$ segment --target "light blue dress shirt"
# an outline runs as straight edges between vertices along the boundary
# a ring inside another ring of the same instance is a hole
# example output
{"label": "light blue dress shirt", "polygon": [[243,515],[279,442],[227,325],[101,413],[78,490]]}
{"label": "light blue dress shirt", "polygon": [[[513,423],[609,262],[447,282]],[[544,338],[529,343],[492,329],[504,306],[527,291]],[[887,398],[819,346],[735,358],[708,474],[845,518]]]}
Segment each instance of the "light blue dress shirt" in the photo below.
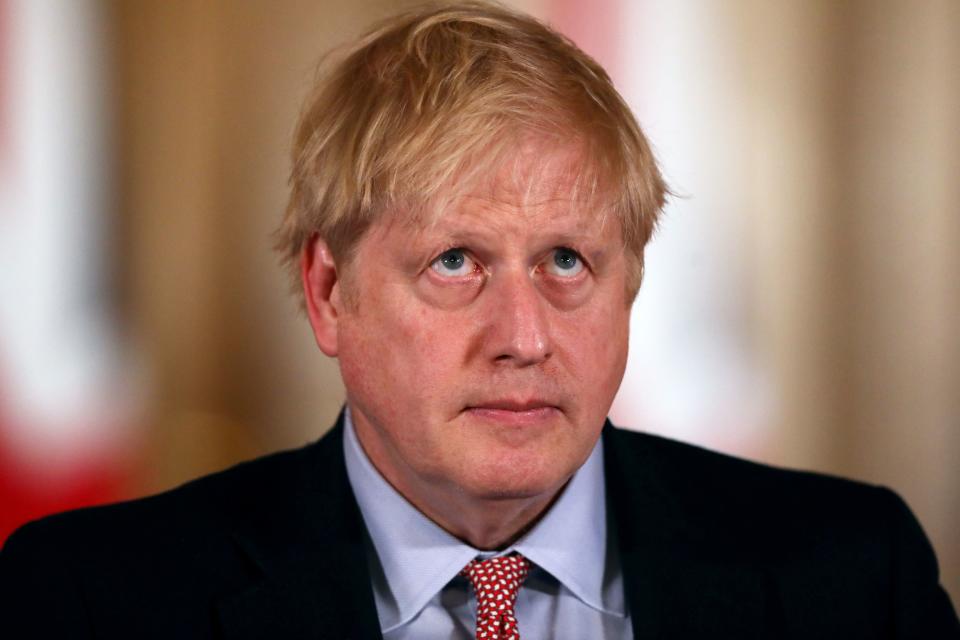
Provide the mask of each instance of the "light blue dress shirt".
{"label": "light blue dress shirt", "polygon": [[471,559],[520,552],[535,565],[516,598],[515,612],[521,637],[526,640],[631,639],[632,632],[624,598],[622,574],[615,547],[608,545],[602,444],[599,440],[585,464],[576,472],[552,507],[529,532],[507,549],[500,552],[482,552],[453,537],[410,504],[377,471],[359,444],[348,409],[345,414],[344,451],[348,475],[371,539],[370,567],[373,591],[384,640],[418,640],[440,638],[473,640],[477,604],[467,581],[457,574]]}

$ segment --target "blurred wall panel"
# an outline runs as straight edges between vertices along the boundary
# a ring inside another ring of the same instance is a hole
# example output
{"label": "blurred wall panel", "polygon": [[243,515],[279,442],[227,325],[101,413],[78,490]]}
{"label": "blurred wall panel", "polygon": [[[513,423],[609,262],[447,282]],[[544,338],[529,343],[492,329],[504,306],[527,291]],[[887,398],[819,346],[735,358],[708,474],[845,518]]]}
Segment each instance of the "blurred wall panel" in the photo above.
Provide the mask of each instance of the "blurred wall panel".
{"label": "blurred wall panel", "polygon": [[651,138],[666,177],[677,196],[670,199],[653,240],[646,250],[644,283],[632,310],[630,352],[624,381],[611,412],[616,423],[743,455],[760,456],[768,452],[772,437],[773,383],[756,335],[757,315],[750,303],[760,289],[753,264],[755,239],[745,195],[753,186],[750,169],[753,146],[745,142],[753,117],[749,95],[749,52],[743,49],[743,26],[727,5],[658,0],[623,5],[624,17],[619,23],[623,60],[617,83]]}
{"label": "blurred wall panel", "polygon": [[766,317],[761,326],[775,359],[783,402],[774,460],[891,486],[903,495],[919,516],[939,553],[944,580],[955,601],[960,597],[960,421],[960,264],[955,247],[960,235],[960,6],[951,1],[831,3],[752,2],[739,6],[749,27],[750,58],[759,74],[754,89],[757,183],[745,196],[758,198],[751,213],[763,235],[755,271],[764,283],[758,301]]}
{"label": "blurred wall panel", "polygon": [[848,474],[897,487],[919,514],[941,553],[941,563],[955,602],[960,601],[960,253],[957,249],[960,238],[960,3],[943,0],[919,2],[859,2],[852,5],[846,21],[852,26],[847,115],[849,155],[845,200],[851,251],[847,263],[856,285],[845,309],[856,329],[849,336],[853,383],[848,390],[850,424],[838,445]]}
{"label": "blurred wall panel", "polygon": [[842,309],[849,280],[844,255],[845,215],[839,202],[844,179],[841,173],[844,146],[839,119],[842,78],[836,76],[845,64],[842,26],[832,2],[742,2],[731,5],[746,77],[740,102],[747,115],[740,138],[748,150],[747,177],[740,195],[751,236],[740,247],[751,254],[749,271],[754,293],[750,301],[756,316],[757,344],[770,368],[777,401],[767,459],[778,464],[829,470],[843,466],[834,449],[838,430],[843,428],[846,379],[844,337],[848,320]]}
{"label": "blurred wall panel", "polygon": [[126,267],[122,277],[131,324],[149,373],[154,442],[150,486],[162,487],[187,479],[202,470],[224,465],[237,454],[230,445],[230,421],[235,413],[225,408],[223,355],[225,326],[219,298],[224,213],[219,205],[219,118],[223,81],[220,67],[222,32],[216,8],[212,3],[177,1],[169,2],[117,2],[112,6],[116,24],[121,174],[121,226]]}

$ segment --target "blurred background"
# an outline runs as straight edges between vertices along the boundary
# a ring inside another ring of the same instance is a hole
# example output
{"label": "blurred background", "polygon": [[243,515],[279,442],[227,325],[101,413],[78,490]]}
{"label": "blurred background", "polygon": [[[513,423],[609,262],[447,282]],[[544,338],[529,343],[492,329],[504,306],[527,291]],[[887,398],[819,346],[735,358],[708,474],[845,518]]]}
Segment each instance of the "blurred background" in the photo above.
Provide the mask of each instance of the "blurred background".
{"label": "blurred background", "polygon": [[[677,194],[648,253],[646,280],[635,306],[629,368],[612,413],[615,422],[778,465],[807,468],[894,487],[916,511],[938,551],[945,586],[960,601],[960,134],[960,4],[953,0],[725,0],[525,0],[508,3],[547,20],[604,64],[641,121]],[[319,353],[271,252],[269,236],[285,208],[288,142],[319,55],[409,2],[378,0],[0,0],[0,541],[18,524],[47,512],[155,492],[261,453],[311,442],[330,427],[344,398],[336,363]]]}

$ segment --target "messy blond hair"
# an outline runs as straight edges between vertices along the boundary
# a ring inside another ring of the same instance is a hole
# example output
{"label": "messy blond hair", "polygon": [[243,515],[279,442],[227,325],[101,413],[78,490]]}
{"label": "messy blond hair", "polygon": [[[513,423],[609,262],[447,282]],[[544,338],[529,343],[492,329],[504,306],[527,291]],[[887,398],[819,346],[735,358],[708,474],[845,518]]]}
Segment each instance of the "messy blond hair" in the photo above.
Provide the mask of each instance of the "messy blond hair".
{"label": "messy blond hair", "polygon": [[385,21],[348,48],[330,55],[321,68],[325,69],[304,107],[293,141],[290,201],[277,235],[277,247],[299,289],[299,257],[314,235],[324,238],[340,267],[349,262],[355,244],[373,221],[388,209],[425,210],[429,204],[453,197],[517,146],[518,139],[533,136],[576,144],[581,155],[573,177],[582,197],[603,196],[603,208],[619,218],[630,265],[627,294],[632,301],[642,279],[643,249],[653,231],[668,192],[645,136],[604,70],[572,42],[535,19],[493,3],[469,1],[425,6]]}

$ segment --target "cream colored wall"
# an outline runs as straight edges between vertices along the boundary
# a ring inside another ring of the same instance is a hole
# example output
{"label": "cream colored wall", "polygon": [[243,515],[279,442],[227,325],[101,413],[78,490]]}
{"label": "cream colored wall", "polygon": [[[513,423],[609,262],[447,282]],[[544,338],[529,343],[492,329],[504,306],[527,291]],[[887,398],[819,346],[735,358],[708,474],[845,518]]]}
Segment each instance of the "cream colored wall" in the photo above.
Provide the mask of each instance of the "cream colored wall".
{"label": "cream colored wall", "polygon": [[751,216],[756,277],[763,279],[756,305],[764,351],[771,359],[782,401],[770,458],[778,463],[820,470],[893,487],[904,496],[924,525],[939,554],[944,580],[956,603],[960,598],[960,278],[960,150],[960,5],[949,2],[748,2],[736,3],[731,12],[740,34],[749,75],[743,102],[751,110],[744,138],[752,151],[753,184],[745,189],[745,215]]}
{"label": "cream colored wall", "polygon": [[[960,19],[956,2],[770,2],[745,0],[719,5],[739,41],[747,79],[744,108],[751,111],[743,136],[751,161],[743,194],[759,294],[753,302],[763,352],[770,360],[782,402],[769,458],[781,464],[813,468],[891,485],[900,490],[921,517],[940,554],[945,579],[956,602],[960,595],[960,270],[960,152]],[[113,2],[122,180],[120,231],[125,312],[143,355],[152,426],[148,488],[165,487],[248,456],[314,439],[332,423],[344,395],[335,364],[317,351],[270,250],[269,235],[285,206],[288,139],[318,54],[407,2],[169,0],[162,2]],[[539,15],[550,15],[550,0],[533,0],[525,6]]]}

